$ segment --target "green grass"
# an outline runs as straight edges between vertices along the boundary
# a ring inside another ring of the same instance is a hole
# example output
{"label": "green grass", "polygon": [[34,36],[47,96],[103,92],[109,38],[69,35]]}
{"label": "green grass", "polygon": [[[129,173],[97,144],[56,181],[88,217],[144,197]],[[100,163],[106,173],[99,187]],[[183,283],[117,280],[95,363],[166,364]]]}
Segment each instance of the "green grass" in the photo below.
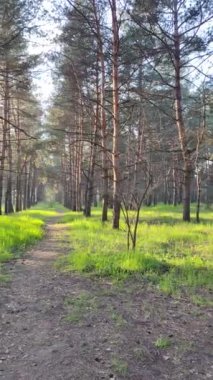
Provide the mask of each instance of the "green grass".
{"label": "green grass", "polygon": [[115,371],[118,375],[125,376],[127,375],[128,371],[128,363],[122,359],[118,358],[116,358],[116,357],[112,359],[111,364],[113,371]]}
{"label": "green grass", "polygon": [[171,340],[169,338],[165,337],[159,337],[155,342],[154,344],[156,348],[162,349],[167,348],[170,346],[171,346]]}
{"label": "green grass", "polygon": [[68,321],[72,323],[77,323],[84,319],[84,318],[88,317],[89,314],[95,310],[96,310],[97,305],[96,304],[96,298],[91,296],[88,292],[83,292],[78,295],[78,296],[70,298],[65,299],[65,304],[68,309],[68,314],[66,317],[66,321]]}
{"label": "green grass", "polygon": [[203,296],[197,295],[192,295],[191,299],[194,304],[198,306],[209,307],[213,307],[213,300],[211,299],[209,299]]}
{"label": "green grass", "polygon": [[0,262],[0,283],[8,283],[10,280],[10,276],[6,273],[2,264]]}
{"label": "green grass", "polygon": [[[40,204],[29,210],[18,213],[11,215],[6,215],[0,216],[0,263],[3,263],[16,257],[20,255],[24,250],[28,246],[34,243],[38,240],[42,238],[44,232],[43,228],[45,220],[58,214],[55,210],[58,206],[54,204],[50,206],[47,204]],[[6,277],[2,274],[2,270],[0,267],[0,280],[4,281]]]}
{"label": "green grass", "polygon": [[142,210],[140,224],[138,230],[138,237],[137,248],[135,252],[128,252],[126,248],[126,237],[125,224],[122,220],[120,231],[112,230],[110,222],[102,224],[100,220],[101,209],[96,209],[92,217],[87,219],[79,213],[66,212],[62,222],[69,224],[71,231],[71,243],[72,250],[66,258],[62,258],[57,264],[67,271],[77,271],[83,273],[88,273],[98,276],[109,276],[114,279],[126,278],[135,274],[140,275],[146,280],[156,284],[162,290],[168,294],[188,293],[193,294],[197,291],[212,289],[213,281],[213,264],[212,260],[213,248],[213,211],[203,208],[201,215],[202,222],[198,224],[194,223],[182,223],[181,218],[181,207],[159,205],[155,207],[147,207]]}

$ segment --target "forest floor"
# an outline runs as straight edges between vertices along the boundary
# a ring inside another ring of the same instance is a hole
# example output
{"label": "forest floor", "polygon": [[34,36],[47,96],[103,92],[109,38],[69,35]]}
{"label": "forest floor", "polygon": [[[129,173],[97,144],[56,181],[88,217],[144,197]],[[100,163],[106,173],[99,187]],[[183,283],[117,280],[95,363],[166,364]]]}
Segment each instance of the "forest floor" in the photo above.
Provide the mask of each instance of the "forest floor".
{"label": "forest floor", "polygon": [[186,299],[167,296],[148,284],[130,279],[120,283],[113,283],[109,280],[94,279],[73,273],[61,273],[54,268],[54,262],[60,255],[70,251],[69,231],[64,223],[60,223],[60,217],[51,217],[47,223],[45,236],[37,245],[27,251],[23,258],[7,263],[7,269],[11,274],[11,281],[1,286],[0,311],[1,316],[0,335],[0,379],[11,380],[90,380],[112,379],[155,380],[167,379],[172,380],[200,380],[213,378],[213,369],[211,351],[212,313],[210,308],[193,305]]}

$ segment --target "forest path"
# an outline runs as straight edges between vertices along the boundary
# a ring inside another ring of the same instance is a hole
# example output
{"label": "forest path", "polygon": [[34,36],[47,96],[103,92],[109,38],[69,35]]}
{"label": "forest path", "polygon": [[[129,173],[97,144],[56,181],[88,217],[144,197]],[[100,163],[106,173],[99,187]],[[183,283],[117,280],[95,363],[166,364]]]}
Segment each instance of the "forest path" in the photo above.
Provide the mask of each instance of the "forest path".
{"label": "forest path", "polygon": [[[64,224],[58,224],[59,219],[53,218],[47,223],[45,237],[21,259],[10,265],[12,280],[8,285],[1,288],[0,309],[1,315],[0,338],[0,380],[99,380],[104,379],[159,380],[163,379],[176,380],[199,380],[213,378],[213,369],[211,365],[210,347],[211,311],[190,305],[185,299],[178,300],[161,294],[140,281],[117,285],[104,280],[94,280],[79,275],[61,273],[55,270],[53,264],[56,258],[70,250],[69,232]],[[166,347],[157,347],[156,342],[159,337],[166,337]]]}

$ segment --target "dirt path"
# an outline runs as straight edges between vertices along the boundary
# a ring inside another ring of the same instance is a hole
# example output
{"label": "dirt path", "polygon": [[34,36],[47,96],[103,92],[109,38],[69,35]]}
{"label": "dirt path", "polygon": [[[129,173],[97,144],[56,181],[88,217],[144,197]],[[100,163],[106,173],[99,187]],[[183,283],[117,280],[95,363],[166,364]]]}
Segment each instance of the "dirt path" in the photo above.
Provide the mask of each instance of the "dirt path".
{"label": "dirt path", "polygon": [[[102,282],[71,274],[63,274],[56,271],[53,266],[54,260],[61,254],[69,250],[68,232],[62,224],[57,224],[55,219],[48,223],[46,236],[37,246],[29,251],[22,260],[18,260],[15,265],[11,264],[12,282],[7,286],[1,288],[0,310],[1,314],[0,339],[0,378],[7,380],[84,380],[117,379],[146,380],[192,380],[213,379],[212,358],[210,354],[210,334],[212,330],[211,311],[190,305],[186,300],[176,300],[161,294],[139,281],[136,283],[132,281],[125,285],[115,286],[104,280]],[[162,348],[162,336],[166,347]]]}

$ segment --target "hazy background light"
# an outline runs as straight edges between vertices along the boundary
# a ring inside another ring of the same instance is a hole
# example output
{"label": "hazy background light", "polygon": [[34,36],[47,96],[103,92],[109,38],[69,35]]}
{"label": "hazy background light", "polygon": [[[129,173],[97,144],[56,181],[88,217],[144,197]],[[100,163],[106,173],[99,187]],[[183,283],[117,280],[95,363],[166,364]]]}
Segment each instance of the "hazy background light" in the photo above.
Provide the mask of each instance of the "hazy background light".
{"label": "hazy background light", "polygon": [[40,64],[32,71],[32,75],[34,88],[34,92],[36,96],[41,103],[43,110],[47,108],[54,90],[55,86],[53,82],[52,74],[54,70],[54,63],[51,62],[48,56],[54,52],[59,51],[59,47],[55,41],[57,36],[60,34],[60,26],[57,16],[56,12],[55,5],[52,0],[44,0],[40,9],[40,11],[37,15],[37,17],[33,20],[32,25],[34,28],[34,32],[30,36],[28,43],[28,50],[30,54],[35,54],[40,56]]}
{"label": "hazy background light", "polygon": [[[64,21],[62,17],[62,8],[66,5],[71,6],[71,1],[65,0],[43,0],[40,10],[32,24],[35,28],[35,31],[30,35],[28,49],[30,54],[39,54],[41,62],[32,72],[33,82],[35,88],[34,92],[36,96],[41,103],[42,109],[46,111],[51,100],[51,96],[53,95],[56,83],[54,83],[53,76],[55,65],[49,58],[50,54],[53,53],[60,52],[60,47],[56,42],[56,38],[61,32],[61,27]],[[188,78],[195,88],[199,87],[204,81],[209,81],[213,74],[213,58],[210,53],[208,58],[198,58],[193,61],[193,67],[189,68],[189,76]],[[110,12],[107,17],[107,19],[110,27],[111,21]],[[202,26],[203,30],[205,30],[206,26]],[[212,43],[209,48],[213,47],[213,43]]]}

